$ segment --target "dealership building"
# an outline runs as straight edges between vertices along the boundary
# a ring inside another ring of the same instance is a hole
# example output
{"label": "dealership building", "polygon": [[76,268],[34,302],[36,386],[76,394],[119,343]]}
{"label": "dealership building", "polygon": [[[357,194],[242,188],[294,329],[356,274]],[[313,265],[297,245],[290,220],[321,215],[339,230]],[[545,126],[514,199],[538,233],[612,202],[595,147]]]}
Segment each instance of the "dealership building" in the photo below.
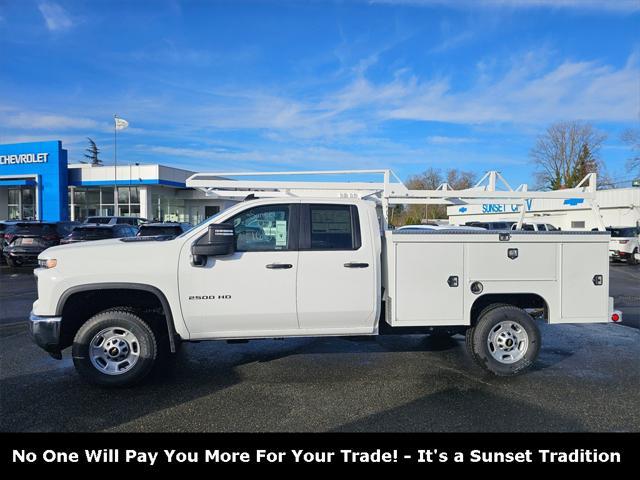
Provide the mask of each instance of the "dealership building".
{"label": "dealership building", "polygon": [[0,145],[0,219],[28,219],[48,221],[71,220],[81,221],[90,216],[101,215],[138,216],[152,220],[197,223],[234,203],[234,200],[224,200],[208,197],[201,190],[186,188],[186,181],[194,172],[158,164],[120,163],[116,166],[93,166],[89,164],[69,164],[67,152],[60,141],[37,142]]}

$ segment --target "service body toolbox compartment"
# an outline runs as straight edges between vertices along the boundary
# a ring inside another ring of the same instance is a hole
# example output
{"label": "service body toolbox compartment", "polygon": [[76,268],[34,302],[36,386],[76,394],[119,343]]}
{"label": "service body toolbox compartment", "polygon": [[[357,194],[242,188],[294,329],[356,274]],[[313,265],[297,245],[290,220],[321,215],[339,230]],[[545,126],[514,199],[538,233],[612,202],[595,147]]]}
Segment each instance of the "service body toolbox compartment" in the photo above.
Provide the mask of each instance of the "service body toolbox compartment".
{"label": "service body toolbox compartment", "polygon": [[452,325],[468,325],[473,304],[484,295],[513,293],[538,295],[545,301],[549,323],[586,323],[607,321],[608,311],[609,267],[607,253],[609,236],[607,232],[553,232],[429,230],[387,231],[384,256],[388,282],[385,286],[387,306],[387,322],[393,326]]}

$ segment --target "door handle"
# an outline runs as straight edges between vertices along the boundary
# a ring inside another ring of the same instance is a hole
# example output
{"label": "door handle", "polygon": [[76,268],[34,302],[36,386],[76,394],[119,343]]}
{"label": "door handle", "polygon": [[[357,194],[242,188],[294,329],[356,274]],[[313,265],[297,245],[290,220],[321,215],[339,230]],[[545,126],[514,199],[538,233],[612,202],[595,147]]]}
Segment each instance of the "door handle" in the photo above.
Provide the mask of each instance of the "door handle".
{"label": "door handle", "polygon": [[344,267],[349,268],[366,268],[370,265],[367,263],[350,262],[344,264]]}
{"label": "door handle", "polygon": [[291,264],[284,264],[274,263],[272,264],[268,264],[267,263],[266,268],[271,269],[290,269],[294,266]]}

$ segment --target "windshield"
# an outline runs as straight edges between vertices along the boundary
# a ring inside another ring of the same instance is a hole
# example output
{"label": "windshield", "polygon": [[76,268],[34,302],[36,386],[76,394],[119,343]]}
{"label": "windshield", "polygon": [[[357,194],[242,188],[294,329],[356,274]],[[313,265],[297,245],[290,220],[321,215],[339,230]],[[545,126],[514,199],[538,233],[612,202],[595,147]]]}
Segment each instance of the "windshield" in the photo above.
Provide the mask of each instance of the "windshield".
{"label": "windshield", "polygon": [[629,228],[608,228],[607,230],[611,232],[611,237],[634,237],[638,234],[636,229],[632,227],[627,227]]}
{"label": "windshield", "polygon": [[71,240],[93,240],[111,238],[113,237],[113,229],[109,228],[91,227],[87,228],[78,228],[74,229],[70,236]]}
{"label": "windshield", "polygon": [[172,235],[177,235],[182,232],[181,228],[177,226],[144,226],[144,225],[139,228],[138,235],[141,236],[149,236]]}

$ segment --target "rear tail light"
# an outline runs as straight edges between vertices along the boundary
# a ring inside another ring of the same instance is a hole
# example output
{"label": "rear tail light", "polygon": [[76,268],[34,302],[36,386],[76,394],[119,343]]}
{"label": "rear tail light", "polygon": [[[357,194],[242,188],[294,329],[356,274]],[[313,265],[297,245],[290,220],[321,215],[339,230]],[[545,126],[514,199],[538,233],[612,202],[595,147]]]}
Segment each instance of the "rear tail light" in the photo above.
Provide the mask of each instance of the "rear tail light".
{"label": "rear tail light", "polygon": [[613,312],[611,316],[611,320],[614,322],[618,322],[621,320],[621,316],[620,313],[616,312]]}
{"label": "rear tail light", "polygon": [[7,243],[11,243],[15,237],[15,235],[13,234],[6,234],[4,235],[4,239]]}
{"label": "rear tail light", "polygon": [[619,240],[618,242],[623,245],[628,243],[630,241],[626,240]]}

